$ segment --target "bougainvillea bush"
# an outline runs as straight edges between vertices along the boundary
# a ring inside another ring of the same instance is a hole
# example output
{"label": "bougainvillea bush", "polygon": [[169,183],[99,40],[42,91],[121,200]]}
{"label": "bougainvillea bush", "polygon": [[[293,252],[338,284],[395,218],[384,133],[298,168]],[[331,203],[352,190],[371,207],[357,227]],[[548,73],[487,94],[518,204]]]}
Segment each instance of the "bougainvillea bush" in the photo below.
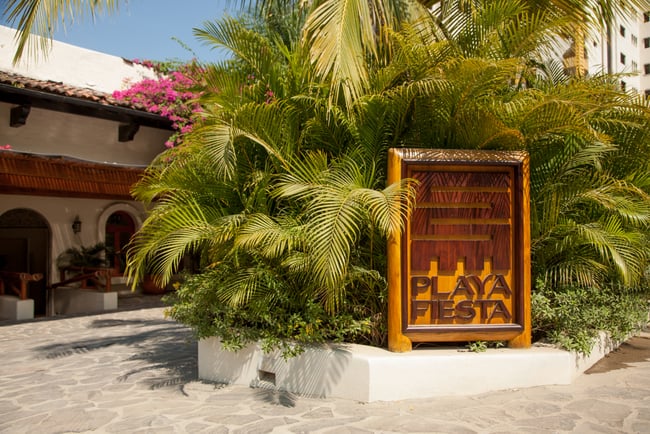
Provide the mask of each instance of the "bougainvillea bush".
{"label": "bougainvillea bush", "polygon": [[197,115],[201,110],[197,99],[200,95],[197,86],[200,75],[200,67],[194,63],[182,65],[175,65],[173,70],[167,65],[163,68],[158,67],[156,63],[148,61],[143,62],[133,61],[157,70],[158,77],[154,79],[146,79],[129,85],[128,89],[113,91],[113,97],[118,100],[128,102],[149,112],[158,114],[167,118],[171,121],[175,132],[165,143],[166,148],[171,148],[181,144],[183,135],[191,131]]}

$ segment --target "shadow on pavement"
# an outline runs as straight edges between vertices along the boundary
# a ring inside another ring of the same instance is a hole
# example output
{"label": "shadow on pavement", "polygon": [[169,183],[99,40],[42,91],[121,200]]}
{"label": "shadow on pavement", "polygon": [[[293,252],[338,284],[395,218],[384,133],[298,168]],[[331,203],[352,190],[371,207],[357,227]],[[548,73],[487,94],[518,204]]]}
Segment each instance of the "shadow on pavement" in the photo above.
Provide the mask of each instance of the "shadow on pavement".
{"label": "shadow on pavement", "polygon": [[155,325],[172,324],[169,320],[162,319],[156,320],[152,319],[140,320],[136,319],[132,320],[118,319],[96,319],[98,320],[93,320],[89,327],[94,328],[103,328],[123,326],[140,326],[142,327]]}
{"label": "shadow on pavement", "polygon": [[[114,346],[132,347],[131,355],[124,360],[131,361],[143,361],[138,366],[125,372],[116,381],[125,381],[133,376],[144,377],[140,382],[145,383],[149,388],[154,389],[165,387],[177,387],[182,391],[183,386],[192,381],[196,381],[198,376],[197,359],[198,355],[197,344],[189,328],[170,321],[162,320],[128,320],[98,319],[91,323],[90,328],[100,328],[126,326],[125,335],[113,336],[89,337],[66,343],[45,345],[35,348],[41,358],[50,359],[58,359],[99,350]],[[155,329],[133,333],[133,326],[139,326],[146,327],[159,326]]]}
{"label": "shadow on pavement", "polygon": [[255,393],[255,397],[259,400],[267,403],[284,407],[295,407],[298,397],[290,392],[285,391],[277,390],[273,388],[258,388]]}
{"label": "shadow on pavement", "polygon": [[632,363],[644,362],[650,360],[650,335],[635,336],[629,339],[607,355],[584,373],[588,374],[605,373],[613,370],[627,368]]}

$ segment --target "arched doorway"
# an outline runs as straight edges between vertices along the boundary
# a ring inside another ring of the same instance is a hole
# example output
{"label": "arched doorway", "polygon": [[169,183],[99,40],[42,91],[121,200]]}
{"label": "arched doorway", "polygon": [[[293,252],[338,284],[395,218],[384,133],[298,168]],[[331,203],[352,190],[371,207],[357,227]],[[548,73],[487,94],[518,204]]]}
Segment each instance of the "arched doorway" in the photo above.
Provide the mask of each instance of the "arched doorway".
{"label": "arched doorway", "polygon": [[133,219],[127,212],[121,211],[111,213],[106,222],[105,235],[105,241],[108,253],[107,258],[115,276],[123,276],[126,265],[126,246],[135,232],[135,223]]}
{"label": "arched doorway", "polygon": [[0,216],[0,270],[31,273],[41,273],[44,277],[39,281],[29,283],[28,297],[34,300],[34,315],[46,315],[46,286],[49,281],[48,275],[51,237],[51,232],[47,220],[41,215],[33,210],[20,208],[8,211]]}

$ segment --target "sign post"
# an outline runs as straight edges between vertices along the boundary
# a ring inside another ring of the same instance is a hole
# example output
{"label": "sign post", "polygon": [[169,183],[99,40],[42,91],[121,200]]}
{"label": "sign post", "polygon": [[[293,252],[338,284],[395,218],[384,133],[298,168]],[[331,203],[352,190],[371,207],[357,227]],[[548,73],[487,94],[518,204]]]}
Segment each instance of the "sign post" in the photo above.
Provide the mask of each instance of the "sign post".
{"label": "sign post", "polygon": [[388,182],[392,183],[406,178],[418,181],[415,207],[408,219],[403,234],[390,238],[388,248],[388,279],[389,287],[388,338],[389,350],[396,352],[411,351],[413,342],[449,342],[478,340],[507,341],[510,347],[525,348],[531,345],[529,160],[526,152],[519,151],[444,150],[423,149],[391,149],[389,153]]}

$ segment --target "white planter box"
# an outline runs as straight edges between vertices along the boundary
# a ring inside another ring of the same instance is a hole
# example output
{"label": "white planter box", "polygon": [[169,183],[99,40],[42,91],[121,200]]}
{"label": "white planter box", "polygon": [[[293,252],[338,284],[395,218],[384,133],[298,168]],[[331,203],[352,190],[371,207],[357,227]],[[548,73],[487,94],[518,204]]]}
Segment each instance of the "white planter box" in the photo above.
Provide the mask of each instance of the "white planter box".
{"label": "white planter box", "polygon": [[603,336],[588,357],[550,347],[533,347],[529,349],[491,349],[480,354],[454,349],[417,349],[408,353],[393,353],[380,348],[358,345],[326,345],[309,349],[300,356],[285,361],[278,353],[264,354],[259,345],[250,345],[237,353],[223,350],[217,338],[201,339],[198,350],[199,379],[232,384],[272,387],[305,396],[345,398],[365,402],[459,395],[472,395],[498,390],[556,384],[569,384],[616,346]]}
{"label": "white planter box", "polygon": [[118,296],[117,292],[107,292],[69,287],[60,287],[55,289],[51,295],[53,298],[54,314],[64,314],[95,313],[117,309],[118,305]]}
{"label": "white planter box", "polygon": [[18,296],[4,295],[0,295],[0,320],[26,320],[34,318],[34,300],[32,299],[20,300]]}

